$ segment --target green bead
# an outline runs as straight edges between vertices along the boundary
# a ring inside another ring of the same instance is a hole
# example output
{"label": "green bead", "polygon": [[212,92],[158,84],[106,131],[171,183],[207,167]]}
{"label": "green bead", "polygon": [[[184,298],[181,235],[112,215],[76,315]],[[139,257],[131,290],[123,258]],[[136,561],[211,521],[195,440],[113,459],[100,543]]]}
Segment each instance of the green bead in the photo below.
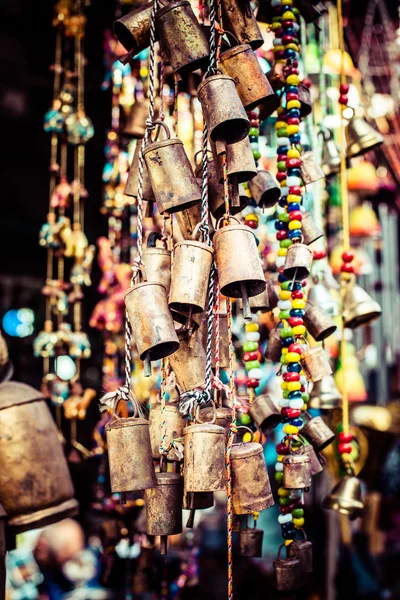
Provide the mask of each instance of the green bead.
{"label": "green bead", "polygon": [[281,506],[285,506],[289,505],[292,501],[293,500],[289,497],[279,497],[279,503]]}
{"label": "green bead", "polygon": [[304,510],[300,508],[294,508],[292,512],[292,516],[295,518],[299,518],[303,517],[304,514]]}
{"label": "green bead", "polygon": [[280,16],[273,16],[272,19],[272,23],[276,22],[280,22],[282,21],[282,17]]}
{"label": "green bead", "polygon": [[283,472],[276,472],[275,475],[275,480],[279,482],[283,481]]}
{"label": "green bead", "polygon": [[285,172],[286,170],[286,162],[284,161],[279,161],[277,164],[278,171]]}
{"label": "green bead", "polygon": [[292,440],[291,445],[291,447],[296,448],[298,448],[302,446],[302,442],[298,440]]}
{"label": "green bead", "polygon": [[245,368],[248,372],[249,371],[252,369],[261,367],[260,366],[260,362],[257,360],[251,360],[253,361],[249,361],[245,362]]}
{"label": "green bead", "polygon": [[259,129],[255,127],[250,127],[249,134],[249,136],[258,136],[259,134]]}
{"label": "green bead", "polygon": [[282,397],[286,399],[290,398],[289,397],[289,391],[287,390],[282,390]]}
{"label": "green bead", "polygon": [[248,188],[248,182],[243,182],[243,188],[247,190]]}
{"label": "green bead", "polygon": [[279,219],[281,222],[288,223],[290,219],[288,213],[282,213],[280,214],[279,215]]}
{"label": "green bead", "polygon": [[280,330],[280,337],[283,338],[292,337],[293,333],[292,332],[292,328],[290,327],[285,327]]}
{"label": "green bead", "polygon": [[255,160],[258,160],[261,156],[261,152],[258,150],[253,150],[252,153]]}
{"label": "green bead", "polygon": [[277,137],[286,137],[287,135],[287,128],[281,128],[277,130]]}
{"label": "green bead", "polygon": [[288,320],[290,317],[290,310],[283,310],[285,311],[280,311],[279,316],[279,320]]}
{"label": "green bead", "polygon": [[302,393],[302,399],[304,402],[308,402],[310,397],[308,393]]}
{"label": "green bead", "polygon": [[284,365],[288,364],[287,363],[287,360],[286,355],[282,355],[280,359],[280,363]]}
{"label": "green bead", "polygon": [[247,425],[251,423],[252,421],[252,420],[249,414],[245,413],[241,416],[241,422],[243,425]]}
{"label": "green bead", "polygon": [[255,341],[245,341],[243,345],[243,351],[246,352],[252,352],[258,350],[258,343]]}
{"label": "green bead", "polygon": [[[281,290],[287,291],[289,290],[289,286],[291,282],[290,281],[286,281],[281,283],[280,282],[280,286]],[[284,239],[283,241],[285,241]]]}
{"label": "green bead", "polygon": [[293,13],[295,16],[299,16],[299,9],[295,7],[291,7],[293,8],[291,9]]}
{"label": "green bead", "polygon": [[[288,239],[287,239],[280,241],[280,247],[287,248],[289,248],[292,244],[293,243],[292,240]],[[288,284],[291,282],[283,282]]]}

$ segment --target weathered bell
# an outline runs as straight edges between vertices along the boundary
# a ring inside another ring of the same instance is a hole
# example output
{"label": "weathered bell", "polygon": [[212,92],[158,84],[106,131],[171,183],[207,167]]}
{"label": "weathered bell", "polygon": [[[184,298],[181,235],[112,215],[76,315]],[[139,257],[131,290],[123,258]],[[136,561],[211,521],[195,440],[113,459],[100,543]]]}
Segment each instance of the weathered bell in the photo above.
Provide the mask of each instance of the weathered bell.
{"label": "weathered bell", "polygon": [[289,548],[289,552],[290,556],[296,558],[300,563],[301,572],[304,574],[309,574],[313,572],[313,552],[312,543],[306,539],[304,540],[295,540],[290,544]]}
{"label": "weathered bell", "polygon": [[310,487],[311,483],[311,464],[310,457],[304,453],[302,454],[293,454],[285,456],[283,460],[283,486],[288,489],[306,489]]}
{"label": "weathered bell", "polygon": [[381,145],[384,141],[383,136],[377,131],[363,118],[354,116],[349,122],[346,128],[347,154],[350,159],[364,154]]}
{"label": "weathered bell", "polygon": [[173,0],[158,11],[156,15],[155,23],[162,47],[174,72],[178,72],[182,74],[193,72],[199,68],[203,68],[208,65],[209,55],[209,46],[205,35],[194,13],[188,0]]}
{"label": "weathered bell", "polygon": [[[131,165],[128,174],[124,190],[125,195],[136,198],[138,195],[138,179],[139,159],[139,155],[141,146],[141,142],[137,142]],[[143,200],[151,202],[155,200],[147,168],[145,161],[143,161]]]}
{"label": "weathered bell", "polygon": [[[126,136],[140,139],[143,138],[146,132],[146,122],[149,116],[150,102],[148,98],[144,98],[139,101],[135,101],[125,119],[125,123],[122,132]],[[159,103],[158,97],[155,102],[155,113],[154,118],[158,119]]]}
{"label": "weathered bell", "polygon": [[[193,235],[194,231],[196,227],[201,221],[201,203],[198,203],[190,207],[175,213],[175,217],[180,231],[182,235],[183,239],[191,239]],[[200,180],[197,181],[200,187]]]}
{"label": "weathered bell", "polygon": [[312,347],[303,352],[300,362],[303,370],[308,380],[316,382],[328,375],[332,374],[332,369],[324,351],[322,347]]}
{"label": "weathered bell", "polygon": [[12,381],[4,381],[0,386],[0,502],[7,514],[7,527],[13,534],[45,526],[75,515],[78,511],[78,504],[74,497],[74,491],[55,423],[42,393],[30,386]]}
{"label": "weathered bell", "polygon": [[194,522],[195,514],[196,510],[201,510],[213,507],[214,503],[214,498],[212,492],[188,492],[184,494],[183,501],[183,508],[191,511],[186,524],[186,527],[191,528],[194,526]]}
{"label": "weathered bell", "polygon": [[164,472],[162,473],[156,473],[156,486],[145,490],[144,498],[146,509],[146,531],[148,535],[161,536],[160,551],[162,555],[167,553],[167,536],[182,533],[182,514],[183,484],[181,475],[170,472]]}
{"label": "weathered bell", "polygon": [[310,400],[309,407],[322,410],[332,410],[340,407],[342,397],[337,387],[333,375],[329,375],[324,377],[319,381],[314,384],[310,396]]}
{"label": "weathered bell", "polygon": [[106,433],[109,462],[111,488],[112,492],[128,492],[141,490],[153,487],[157,485],[153,462],[149,429],[149,422],[143,418],[135,417],[120,418],[114,413],[111,419],[106,425],[105,429]]}
{"label": "weathered bell", "polygon": [[177,331],[180,344],[179,349],[169,357],[169,363],[175,375],[177,385],[180,391],[187,391],[203,385],[205,381],[206,361],[206,355],[200,329],[192,330],[183,327]]}
{"label": "weathered bell", "polygon": [[267,434],[274,430],[276,426],[280,423],[282,419],[279,407],[275,403],[269,395],[261,395],[255,397],[249,406],[249,414],[254,421],[264,434]]}
{"label": "weathered bell", "polygon": [[215,253],[215,258],[219,281],[221,294],[231,298],[242,298],[243,304],[243,311],[245,318],[251,317],[250,308],[248,298],[262,292],[266,287],[266,282],[257,248],[254,233],[246,226],[237,223],[233,225],[228,225],[217,230],[214,235],[213,241]]}
{"label": "weathered bell", "polygon": [[266,75],[270,83],[272,88],[276,91],[280,90],[285,84],[286,77],[285,76],[285,65],[281,63],[277,63],[275,62],[271,70],[266,73]]}
{"label": "weathered bell", "polygon": [[184,488],[185,492],[210,492],[224,490],[226,485],[225,468],[225,430],[221,427],[212,423],[205,424],[196,424],[186,427],[184,431]]}
{"label": "weathered bell", "polygon": [[270,332],[268,340],[267,347],[265,354],[266,359],[272,362],[279,362],[281,357],[282,342],[279,330],[275,329]]}
{"label": "weathered bell", "polygon": [[303,238],[304,244],[309,245],[324,236],[324,233],[317,226],[311,214],[308,211],[304,211],[301,223],[301,231]]}
{"label": "weathered bell", "polygon": [[307,116],[312,113],[312,106],[310,89],[306,86],[304,84],[300,83],[298,87],[298,93],[300,104],[300,114],[303,119]]}
{"label": "weathered bell", "polygon": [[164,286],[168,295],[171,282],[171,251],[164,247],[151,247],[148,245],[143,252],[143,260],[147,281],[152,282],[159,283]]}
{"label": "weathered bell", "polygon": [[317,452],[321,452],[326,447],[332,443],[335,439],[335,434],[324,421],[321,416],[316,416],[305,423],[301,431],[301,435],[312,445]]}
{"label": "weathered bell", "polygon": [[238,541],[238,545],[239,555],[246,557],[260,558],[262,555],[263,530],[254,528],[242,528],[239,530]]}
{"label": "weathered bell", "polygon": [[277,307],[279,299],[274,283],[270,280],[267,280],[266,284],[266,288],[268,292],[268,302],[270,307],[270,311]]}
{"label": "weathered bell", "polygon": [[301,165],[301,177],[303,181],[304,185],[308,185],[326,177],[320,165],[318,164],[312,151],[306,151],[301,157],[302,162]]}
{"label": "weathered bell", "polygon": [[299,560],[296,558],[291,558],[281,559],[278,553],[278,558],[273,562],[273,566],[275,573],[275,581],[276,589],[280,591],[293,591],[299,589],[302,585],[301,566]]}
{"label": "weathered bell", "polygon": [[356,477],[347,475],[342,478],[334,487],[328,496],[325,497],[322,503],[322,507],[326,509],[334,510],[340,513],[348,516],[353,519],[361,515],[363,511],[364,507],[362,500],[362,494],[360,482]]}
{"label": "weathered bell", "polygon": [[249,182],[248,186],[252,197],[259,208],[269,208],[274,206],[279,200],[281,193],[280,187],[274,176],[268,171],[264,170],[260,170],[254,178]]}
{"label": "weathered bell", "polygon": [[304,447],[304,454],[309,457],[310,461],[310,469],[311,477],[323,471],[323,468],[321,463],[316,452],[311,444],[306,444]]}
{"label": "weathered bell", "polygon": [[[227,313],[218,313],[219,325],[219,336],[220,340],[219,347],[219,368],[225,369],[229,367],[229,346],[228,342],[229,338],[228,333],[228,324]],[[216,325],[214,320],[213,328],[212,347],[212,368],[215,368],[216,364],[215,359],[215,329]]]}
{"label": "weathered bell", "polygon": [[307,301],[305,309],[306,308],[303,319],[307,330],[315,340],[319,342],[324,340],[334,333],[336,331],[337,327],[335,323],[331,317],[324,309],[317,305],[313,305]]}
{"label": "weathered bell", "polygon": [[[180,413],[178,407],[174,404],[167,403],[163,412],[162,410],[161,403],[158,402],[151,405],[149,413],[149,425],[152,454],[154,459],[160,459],[160,446],[163,434],[162,426],[165,422],[165,437],[163,441],[163,446],[167,448],[173,439],[182,438],[185,425],[183,418]],[[167,459],[173,461],[180,461],[181,458],[173,446],[168,453]]]}
{"label": "weathered bell", "polygon": [[298,5],[297,7],[301,15],[304,19],[306,23],[312,23],[318,20],[323,14],[327,10],[325,6],[322,1],[312,0],[314,1],[304,0],[298,0]]}
{"label": "weathered bell", "polygon": [[211,142],[211,147],[216,163],[217,175],[220,184],[223,184],[223,171],[221,153],[226,152],[227,174],[229,182],[237,184],[247,182],[257,175],[257,169],[248,135],[242,141],[227,145],[219,143],[215,144]]}
{"label": "weathered bell", "polygon": [[152,3],[149,3],[144,6],[135,9],[114,22],[113,30],[115,35],[124,48],[128,51],[130,56],[134,56],[149,46],[150,42],[150,28],[152,8]]}
{"label": "weathered bell", "polygon": [[199,412],[197,420],[201,423],[206,422],[215,422],[216,425],[218,425],[224,429],[225,433],[226,443],[228,440],[228,438],[232,421],[232,413],[230,408],[221,406],[213,406],[202,408]]}
{"label": "weathered bell", "polygon": [[207,124],[208,132],[211,140],[215,142],[219,139],[227,144],[232,144],[240,141],[247,137],[250,129],[250,123],[237,91],[234,80],[226,75],[222,74],[217,74],[208,77],[201,82],[197,90],[198,98],[202,107],[204,118]]}
{"label": "weathered bell", "polygon": [[294,243],[288,248],[284,267],[283,274],[287,279],[292,280],[301,281],[307,278],[311,269],[313,258],[313,250],[306,245],[301,243]]}
{"label": "weathered bell", "polygon": [[328,288],[322,283],[316,282],[311,288],[308,293],[308,302],[313,305],[317,305],[324,309],[331,317],[337,316],[338,312],[338,305],[332,297],[330,293]]}
{"label": "weathered bell", "polygon": [[201,202],[201,191],[182,143],[178,138],[171,139],[168,127],[163,123],[159,122],[166,132],[167,139],[158,141],[148,144],[144,150],[144,155],[154,196],[160,213],[173,213],[190,207]]}
{"label": "weathered bell", "polygon": [[231,451],[232,495],[233,510],[235,514],[250,514],[256,511],[260,511],[273,505],[274,501],[269,480],[267,469],[263,454],[263,448],[261,444],[253,442],[243,443],[233,444]]}
{"label": "weathered bell", "polygon": [[278,108],[279,101],[262,69],[258,59],[254,51],[249,44],[242,44],[231,47],[220,55],[220,67],[223,72],[234,79],[239,96],[246,110],[251,110],[261,104],[270,115]]}
{"label": "weathered bell", "polygon": [[212,247],[205,243],[192,240],[186,240],[175,245],[173,255],[173,267],[169,300],[169,304],[170,308],[180,312],[186,313],[191,312],[196,313],[203,312],[206,306],[209,277],[214,253]]}
{"label": "weathered bell", "polygon": [[225,30],[231,33],[237,39],[240,44],[249,44],[255,50],[263,45],[264,41],[263,37],[256,19],[254,15],[249,0],[222,0],[222,20]]}
{"label": "weathered bell", "polygon": [[381,316],[381,306],[360,286],[352,282],[346,289],[343,300],[343,318],[345,327],[352,329],[369,324]]}
{"label": "weathered bell", "polygon": [[322,156],[321,165],[323,170],[326,177],[340,172],[341,161],[339,149],[336,144],[331,130],[325,130],[321,132],[323,136],[324,141],[322,149]]}
{"label": "weathered bell", "polygon": [[[249,299],[250,307],[252,313],[263,312],[261,313],[270,312],[271,309],[269,305],[268,291],[267,288],[262,293],[257,295],[258,296],[253,296]],[[241,309],[243,308],[241,299],[239,303]]]}

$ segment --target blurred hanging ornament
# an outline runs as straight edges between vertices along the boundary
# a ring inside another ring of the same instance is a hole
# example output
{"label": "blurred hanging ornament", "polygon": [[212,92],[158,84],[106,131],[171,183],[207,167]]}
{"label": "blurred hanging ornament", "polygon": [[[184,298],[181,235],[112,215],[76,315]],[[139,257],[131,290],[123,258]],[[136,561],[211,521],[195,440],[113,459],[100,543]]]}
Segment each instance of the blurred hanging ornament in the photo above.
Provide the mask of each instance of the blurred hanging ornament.
{"label": "blurred hanging ornament", "polygon": [[94,134],[94,128],[92,122],[83,111],[78,111],[68,116],[65,122],[68,142],[74,145],[84,144],[92,138]]}
{"label": "blurred hanging ornament", "polygon": [[60,109],[61,109],[61,102],[58,100],[54,100],[52,106],[46,113],[44,117],[44,131],[49,132],[62,133],[64,125],[64,116]]}
{"label": "blurred hanging ornament", "polygon": [[351,210],[350,215],[350,234],[354,236],[373,238],[379,237],[381,233],[381,227],[375,212],[370,203],[364,202],[363,204]]}

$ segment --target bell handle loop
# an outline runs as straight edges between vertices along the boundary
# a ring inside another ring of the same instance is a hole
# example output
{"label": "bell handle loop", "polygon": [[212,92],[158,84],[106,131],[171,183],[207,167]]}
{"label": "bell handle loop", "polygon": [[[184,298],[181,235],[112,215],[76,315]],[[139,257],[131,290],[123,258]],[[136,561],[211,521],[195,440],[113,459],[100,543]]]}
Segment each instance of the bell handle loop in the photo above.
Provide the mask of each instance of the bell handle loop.
{"label": "bell handle loop", "polygon": [[196,240],[199,234],[201,226],[202,226],[202,222],[199,222],[195,227],[192,233],[191,238],[192,240]]}
{"label": "bell handle loop", "polygon": [[[209,423],[214,424],[216,420],[216,408],[215,404],[213,400],[211,400],[211,407],[213,411],[213,416],[211,420],[211,421],[206,422]],[[201,420],[199,412],[200,410],[200,405],[198,404],[196,408],[195,415],[195,421],[201,424],[204,424],[204,421]]]}
{"label": "bell handle loop", "polygon": [[158,130],[156,133],[155,139],[153,141],[150,133],[150,142],[156,142],[159,137],[161,130],[163,129],[166,135],[166,138],[168,141],[171,137],[170,131],[168,127],[164,122],[160,120],[157,120],[153,122],[153,126],[158,126]]}
{"label": "bell handle loop", "polygon": [[251,442],[254,442],[254,437],[255,433],[248,427],[243,425],[240,425],[236,427],[236,430],[239,431],[240,429],[244,429],[251,434]]}
{"label": "bell handle loop", "polygon": [[301,436],[299,436],[299,440],[301,443],[300,447],[299,448],[295,450],[293,447],[292,442],[293,444],[293,439],[290,439],[289,444],[289,448],[290,454],[296,456],[300,456],[304,454],[305,452],[305,444]]}
{"label": "bell handle loop", "polygon": [[[194,160],[196,167],[200,165],[202,162],[202,160],[198,161],[197,158],[199,155],[203,155],[203,151],[202,150],[198,150],[195,154],[194,156]],[[213,159],[213,155],[211,150],[209,149],[207,149],[207,155],[210,155]]]}
{"label": "bell handle loop", "polygon": [[[228,221],[228,223],[232,220],[236,221],[240,226],[240,220],[235,217],[231,215],[229,215],[229,219],[226,219],[226,218],[225,214],[224,216],[219,218],[216,225],[216,229],[222,228],[221,227],[221,222],[226,221]],[[223,225],[222,226],[223,228]]]}
{"label": "bell handle loop", "polygon": [[133,415],[134,419],[138,417],[138,410],[137,408],[139,404],[139,402],[135,396],[134,395],[132,391],[131,390],[129,395],[128,400],[126,400],[120,396],[114,401],[112,409],[112,415],[111,420],[120,420],[124,417],[120,417],[117,413],[118,406],[121,401],[123,400],[127,402],[131,402],[132,405],[134,409]]}
{"label": "bell handle loop", "polygon": [[222,400],[221,396],[220,391],[216,386],[214,389],[214,397],[213,401],[216,407],[222,407]]}
{"label": "bell handle loop", "polygon": [[285,547],[285,545],[283,542],[279,547],[277,557],[278,560],[280,560],[281,556],[282,547],[283,548]]}
{"label": "bell handle loop", "polygon": [[324,141],[328,141],[332,139],[333,137],[333,133],[331,129],[322,126],[319,132],[318,131],[318,135],[321,135]]}
{"label": "bell handle loop", "polygon": [[145,282],[147,281],[147,278],[144,265],[143,264],[139,266],[134,274],[134,277],[133,277],[135,284]]}
{"label": "bell handle loop", "polygon": [[[230,48],[240,45],[241,43],[235,35],[229,31],[225,30],[224,29],[223,35],[227,37],[229,41],[230,45]],[[232,45],[231,42],[233,39],[234,43]]]}
{"label": "bell handle loop", "polygon": [[[356,113],[355,109],[353,107],[347,106],[341,112],[341,117],[345,119],[346,121],[350,121],[354,116],[355,118]],[[352,111],[352,112],[351,116],[348,117],[343,115],[344,110],[348,111]]]}

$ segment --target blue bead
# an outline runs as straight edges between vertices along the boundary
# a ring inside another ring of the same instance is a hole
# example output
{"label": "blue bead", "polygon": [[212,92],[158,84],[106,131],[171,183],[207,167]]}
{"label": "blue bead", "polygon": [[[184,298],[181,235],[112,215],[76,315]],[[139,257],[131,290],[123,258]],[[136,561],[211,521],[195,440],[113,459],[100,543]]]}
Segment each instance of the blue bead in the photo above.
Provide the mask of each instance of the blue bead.
{"label": "blue bead", "polygon": [[279,274],[278,277],[278,282],[281,283],[286,282],[287,280],[287,279],[283,274]]}
{"label": "blue bead", "polygon": [[288,393],[289,400],[290,399],[298,399],[302,397],[302,396],[301,392],[296,390],[297,391],[292,391]]}
{"label": "blue bead", "polygon": [[300,203],[292,202],[294,203],[288,203],[288,212],[294,211],[296,210],[300,210],[300,206],[301,207]]}
{"label": "blue bead", "polygon": [[299,134],[294,134],[290,136],[289,135],[289,139],[292,144],[295,144],[300,143],[301,139],[301,135]]}
{"label": "blue bead", "polygon": [[288,168],[287,170],[287,174],[288,176],[292,176],[301,177],[301,170],[298,168]]}
{"label": "blue bead", "polygon": [[291,425],[295,426],[296,427],[301,427],[303,423],[302,420],[303,419],[297,418],[291,420]]}
{"label": "blue bead", "polygon": [[287,338],[282,338],[281,343],[283,347],[289,347],[293,342],[294,344],[294,339],[293,337],[289,337]]}
{"label": "blue bead", "polygon": [[[290,146],[283,146],[279,147],[279,153],[282,154],[287,154],[290,148],[288,147]],[[300,112],[299,115],[300,117]]]}
{"label": "blue bead", "polygon": [[288,287],[289,291],[297,290],[301,290],[302,288],[302,286],[300,282],[290,282]]}
{"label": "blue bead", "polygon": [[249,136],[250,143],[251,142],[258,142],[258,136]]}
{"label": "blue bead", "polygon": [[[287,28],[289,29],[285,29],[285,35],[291,36],[294,37],[296,36],[296,33],[294,29],[292,28]],[[291,87],[290,85],[289,87]]]}
{"label": "blue bead", "polygon": [[288,50],[284,50],[284,58],[297,58],[297,53],[295,50],[291,49],[286,49]]}
{"label": "blue bead", "polygon": [[278,220],[276,221],[275,222],[275,229],[279,231],[282,231],[287,230],[287,224],[282,221]]}
{"label": "blue bead", "polygon": [[278,203],[280,207],[286,207],[287,203],[286,197],[281,197]]}
{"label": "blue bead", "polygon": [[300,110],[295,108],[291,109],[290,108],[287,112],[287,117],[290,118],[294,117],[295,118],[299,118],[300,116]]}
{"label": "blue bead", "polygon": [[296,362],[298,363],[289,363],[287,366],[287,370],[288,372],[292,372],[299,373],[300,372],[302,367],[301,367],[300,363]]}
{"label": "blue bead", "polygon": [[294,522],[290,522],[288,523],[284,523],[281,525],[282,533],[286,533],[293,530],[294,532],[295,530],[293,523]]}
{"label": "blue bead", "polygon": [[[302,309],[292,309],[289,314],[290,314],[291,317],[303,317],[305,311]],[[300,285],[301,287],[301,284]]]}
{"label": "blue bead", "polygon": [[296,239],[301,237],[302,233],[300,229],[297,229],[289,231],[288,235],[289,239]]}
{"label": "blue bead", "polygon": [[[288,93],[297,93],[298,91],[298,86],[291,84],[292,85],[288,85],[285,89],[285,92]],[[288,35],[290,35],[289,33]]]}

